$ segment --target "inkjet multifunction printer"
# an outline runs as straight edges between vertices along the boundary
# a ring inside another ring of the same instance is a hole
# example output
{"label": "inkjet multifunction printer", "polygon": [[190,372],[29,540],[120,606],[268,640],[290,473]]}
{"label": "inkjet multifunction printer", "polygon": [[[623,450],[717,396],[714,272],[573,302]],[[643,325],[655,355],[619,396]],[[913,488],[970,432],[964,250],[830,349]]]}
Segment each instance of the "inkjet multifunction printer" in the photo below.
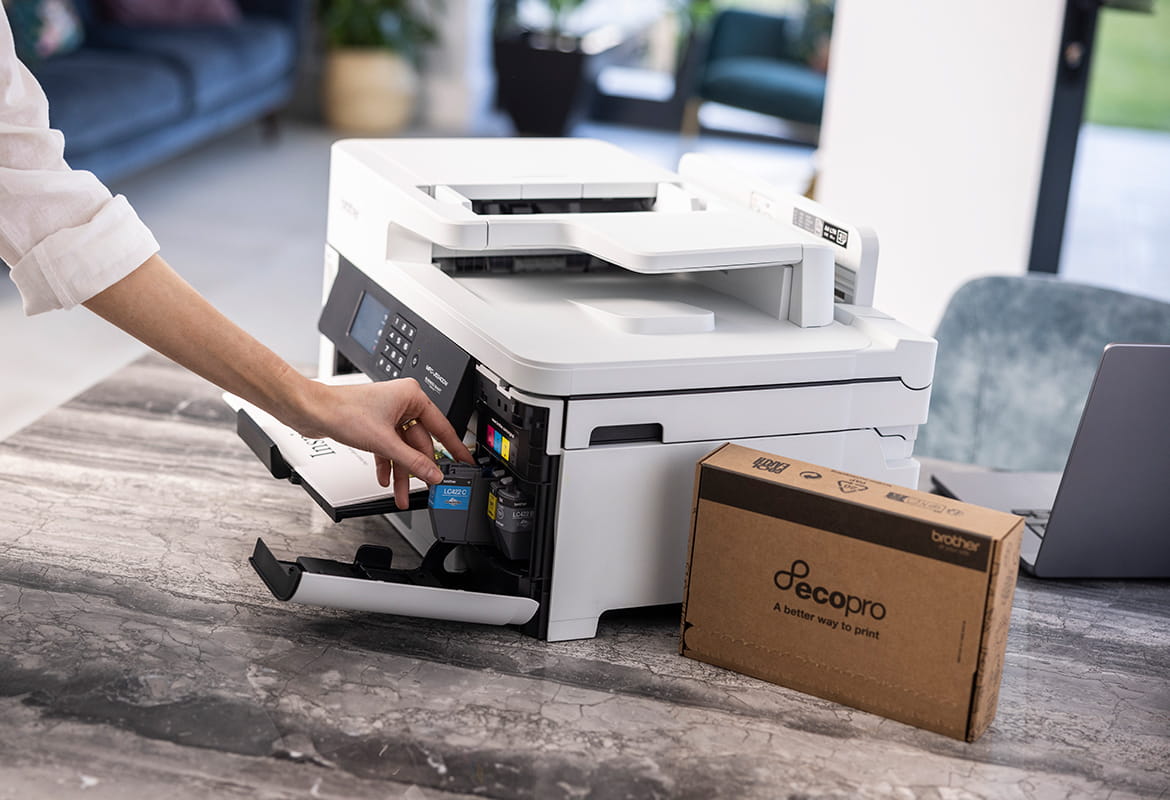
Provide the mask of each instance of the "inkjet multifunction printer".
{"label": "inkjet multifunction printer", "polygon": [[[252,562],[273,592],[284,600],[437,618],[511,624],[549,641],[591,637],[606,610],[681,601],[695,463],[727,441],[911,487],[918,479],[913,443],[927,412],[936,343],[871,308],[877,256],[874,232],[848,224],[808,199],[783,193],[697,155],[684,156],[677,174],[646,164],[612,145],[582,139],[344,140],[333,146],[329,199],[321,378],[363,372],[366,379],[414,378],[461,432],[480,462],[473,466],[441,462],[447,479],[428,493],[421,483],[410,512],[389,516],[396,529],[425,557],[416,569],[396,569],[385,546],[363,547],[352,563],[307,558],[281,562],[259,541]],[[334,517],[391,510],[391,501],[335,505],[284,461],[278,439],[255,425],[243,410],[239,430],[274,472],[298,478]]]}

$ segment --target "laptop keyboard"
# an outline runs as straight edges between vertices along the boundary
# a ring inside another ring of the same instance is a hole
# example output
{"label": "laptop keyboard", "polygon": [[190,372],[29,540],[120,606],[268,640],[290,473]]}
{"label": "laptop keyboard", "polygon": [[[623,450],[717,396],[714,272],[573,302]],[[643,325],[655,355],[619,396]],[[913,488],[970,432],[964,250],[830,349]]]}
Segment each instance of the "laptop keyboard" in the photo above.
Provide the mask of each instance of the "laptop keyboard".
{"label": "laptop keyboard", "polygon": [[1045,534],[1050,514],[1050,509],[1013,509],[1011,513],[1025,518],[1025,526],[1035,534],[1042,538]]}

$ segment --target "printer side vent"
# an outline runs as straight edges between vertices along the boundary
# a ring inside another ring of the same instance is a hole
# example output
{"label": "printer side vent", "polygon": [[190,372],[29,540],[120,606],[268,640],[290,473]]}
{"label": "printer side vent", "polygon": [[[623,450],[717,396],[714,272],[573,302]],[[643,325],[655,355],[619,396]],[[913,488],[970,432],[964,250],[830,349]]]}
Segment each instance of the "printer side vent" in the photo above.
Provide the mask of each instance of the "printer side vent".
{"label": "printer side vent", "polygon": [[838,263],[835,267],[834,292],[834,298],[835,302],[846,303],[853,303],[855,298],[856,286],[856,276],[853,270]]}

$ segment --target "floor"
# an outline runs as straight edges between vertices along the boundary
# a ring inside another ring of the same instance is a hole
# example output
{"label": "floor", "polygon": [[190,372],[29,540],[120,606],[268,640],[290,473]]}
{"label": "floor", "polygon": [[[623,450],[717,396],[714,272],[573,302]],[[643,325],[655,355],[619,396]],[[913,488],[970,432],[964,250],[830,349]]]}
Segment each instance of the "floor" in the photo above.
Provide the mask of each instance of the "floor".
{"label": "floor", "polygon": [[[315,363],[329,149],[335,134],[308,123],[288,123],[276,142],[263,141],[257,128],[246,128],[110,188],[127,196],[161,242],[164,257],[227,315],[294,364]],[[1149,164],[1170,164],[1170,135],[1087,126],[1083,131],[1066,234],[1064,273],[1068,277],[1170,299],[1170,270],[1164,269],[1160,255],[1170,251],[1170,185]],[[0,439],[146,352],[143,346],[82,309],[24,317],[14,285],[0,280],[0,340],[10,343],[0,353]],[[704,151],[780,185],[802,191],[813,169],[812,151],[805,147],[707,134],[686,141],[675,134],[585,123],[574,134],[611,140],[644,158],[672,169],[683,152]]]}
{"label": "floor", "polygon": [[[843,698],[868,695],[869,709],[958,735],[942,718],[966,710],[950,690],[971,680],[975,647],[951,649],[981,612],[963,614],[962,589],[978,580],[968,567],[935,561],[921,587],[947,585],[948,600],[928,609],[899,606],[878,566],[842,586],[892,603],[889,616],[866,624],[876,638],[822,625],[830,608],[768,587],[780,553],[767,553],[727,575],[720,599],[737,598],[742,619],[715,620],[714,607],[688,628],[685,641],[688,656],[705,642],[764,636],[798,692],[681,655],[677,604],[606,613],[593,639],[544,642],[518,629],[317,607],[273,599],[247,561],[259,538],[278,559],[308,556],[349,562],[362,544],[386,546],[396,567],[413,568],[421,561],[381,515],[332,523],[304,492],[269,477],[233,432],[230,412],[216,390],[162,359],[145,358],[0,444],[0,800],[244,800],[253,798],[345,798],[345,800],[1049,800],[1050,798],[1165,798],[1170,785],[1170,581],[1048,581],[1021,575],[1013,598],[1005,652],[984,643],[999,707],[989,731],[969,744],[807,694],[826,689],[797,665],[791,650],[776,652],[777,641],[834,651]],[[662,553],[655,582],[675,569],[681,598],[684,531],[635,526],[626,553],[647,549]],[[595,559],[575,559],[571,572],[594,576],[600,607],[639,591]],[[444,596],[464,614],[515,603],[519,598]],[[605,509],[616,521],[638,518],[636,492],[607,499]],[[845,554],[864,546],[877,566],[896,552],[825,532]],[[401,599],[443,591],[429,587],[397,587]],[[916,653],[913,671],[890,648]],[[703,615],[704,604],[693,595],[687,609]]]}

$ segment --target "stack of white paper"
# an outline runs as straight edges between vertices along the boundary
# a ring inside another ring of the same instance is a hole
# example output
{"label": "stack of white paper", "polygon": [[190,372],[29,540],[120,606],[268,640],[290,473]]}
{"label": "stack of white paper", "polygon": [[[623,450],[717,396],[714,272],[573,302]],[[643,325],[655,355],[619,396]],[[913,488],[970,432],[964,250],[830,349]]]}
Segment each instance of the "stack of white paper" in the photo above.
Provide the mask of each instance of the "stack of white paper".
{"label": "stack of white paper", "polygon": [[[328,512],[342,511],[352,506],[387,505],[387,510],[392,510],[394,494],[393,487],[383,487],[377,482],[374,455],[327,438],[310,440],[254,405],[230,393],[223,393],[224,401],[237,412],[243,410],[271,440],[289,466],[312,494],[316,495]],[[410,493],[428,489],[424,482],[412,476],[410,480]],[[377,513],[377,509],[369,509],[366,513]]]}

